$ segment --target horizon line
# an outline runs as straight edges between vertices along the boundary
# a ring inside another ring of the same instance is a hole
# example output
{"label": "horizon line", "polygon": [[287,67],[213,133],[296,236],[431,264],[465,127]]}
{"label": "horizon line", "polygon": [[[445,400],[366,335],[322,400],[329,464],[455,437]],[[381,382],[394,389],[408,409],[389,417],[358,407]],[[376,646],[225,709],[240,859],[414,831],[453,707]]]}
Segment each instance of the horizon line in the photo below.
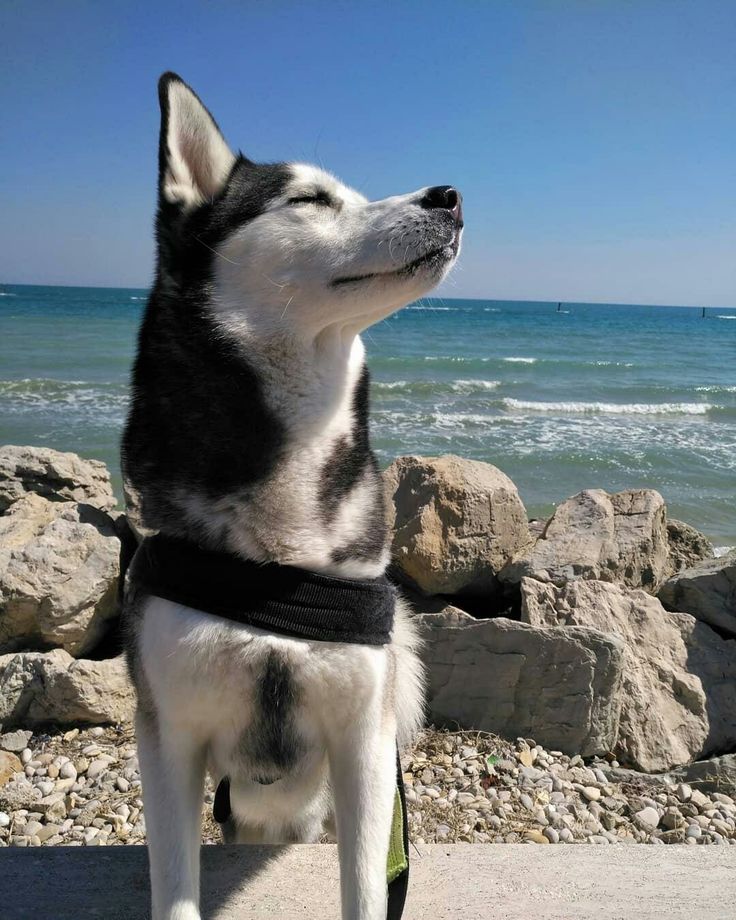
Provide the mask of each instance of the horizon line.
{"label": "horizon line", "polygon": [[[717,309],[736,310],[736,304],[729,306],[721,304],[680,304],[628,302],[622,302],[599,300],[566,300],[557,298],[540,300],[535,298],[471,297],[450,297],[443,295],[421,297],[408,303],[415,303],[425,299],[456,301],[469,301],[503,303],[533,303],[554,304],[574,306],[606,306],[621,307],[632,306],[692,309]],[[71,284],[34,284],[26,282],[12,282],[0,281],[0,287],[34,287],[103,290],[129,290],[150,292],[153,286],[138,286]]]}

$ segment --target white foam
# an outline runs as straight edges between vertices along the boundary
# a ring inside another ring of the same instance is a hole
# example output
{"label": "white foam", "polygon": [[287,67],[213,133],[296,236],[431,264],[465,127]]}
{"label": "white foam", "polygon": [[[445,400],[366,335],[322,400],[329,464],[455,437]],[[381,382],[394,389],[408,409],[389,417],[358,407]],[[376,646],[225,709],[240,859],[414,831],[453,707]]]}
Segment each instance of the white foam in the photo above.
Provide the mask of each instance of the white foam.
{"label": "white foam", "polygon": [[470,413],[435,413],[432,418],[433,423],[440,428],[456,428],[460,425],[470,424],[483,425],[487,425],[492,422],[492,418],[487,415]]}
{"label": "white foam", "polygon": [[736,386],[707,385],[695,387],[695,392],[718,393],[736,393]]}
{"label": "white foam", "polygon": [[14,293],[10,292],[0,292],[0,297],[14,297],[18,296]]}
{"label": "white foam", "polygon": [[554,412],[572,414],[654,415],[703,415],[715,407],[708,403],[619,404],[600,402],[565,401],[555,402],[533,401],[518,400],[513,398],[505,398],[503,402],[506,408],[519,411],[544,412]]}
{"label": "white foam", "polygon": [[[475,361],[488,362],[494,359],[487,357],[477,358],[460,356],[424,356],[424,360],[428,362],[436,362],[445,361],[455,363],[471,363]],[[403,357],[396,360],[405,360]]]}
{"label": "white foam", "polygon": [[451,389],[456,392],[463,393],[467,393],[477,391],[483,391],[494,390],[501,386],[501,381],[495,380],[456,380],[451,385]]}
{"label": "white foam", "polygon": [[374,387],[379,390],[387,390],[402,389],[411,386],[411,382],[404,380],[399,380],[395,381],[390,381],[386,382],[382,381],[374,381]]}
{"label": "white foam", "polygon": [[732,320],[736,320],[736,314],[720,314],[722,315],[717,315],[716,319],[717,318],[719,319]]}
{"label": "white foam", "polygon": [[595,366],[608,366],[625,367],[629,368],[635,365],[631,362],[602,361],[596,361],[592,362],[585,362],[585,364]]}
{"label": "white foam", "polygon": [[524,357],[512,356],[503,358],[502,360],[509,363],[514,363],[533,364],[537,363],[538,358],[528,357]]}
{"label": "white foam", "polygon": [[714,549],[714,554],[716,558],[720,558],[726,555],[736,548],[736,547],[732,546],[715,546]]}

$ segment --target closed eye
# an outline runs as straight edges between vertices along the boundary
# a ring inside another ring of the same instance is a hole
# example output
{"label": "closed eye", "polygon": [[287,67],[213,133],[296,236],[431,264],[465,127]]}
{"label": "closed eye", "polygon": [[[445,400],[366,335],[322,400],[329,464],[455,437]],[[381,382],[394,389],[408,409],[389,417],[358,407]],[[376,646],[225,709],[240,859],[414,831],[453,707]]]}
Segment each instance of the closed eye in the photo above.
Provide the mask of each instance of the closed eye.
{"label": "closed eye", "polygon": [[287,204],[292,205],[307,203],[329,207],[334,207],[334,202],[330,195],[323,191],[321,191],[313,194],[295,197],[288,199]]}

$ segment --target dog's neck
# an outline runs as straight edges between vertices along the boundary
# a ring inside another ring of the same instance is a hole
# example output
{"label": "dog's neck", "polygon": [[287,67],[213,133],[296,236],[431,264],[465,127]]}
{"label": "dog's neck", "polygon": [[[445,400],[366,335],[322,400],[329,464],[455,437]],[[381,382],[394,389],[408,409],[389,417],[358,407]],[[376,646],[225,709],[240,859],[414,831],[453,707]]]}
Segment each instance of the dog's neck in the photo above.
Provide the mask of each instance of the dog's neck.
{"label": "dog's neck", "polygon": [[231,546],[251,558],[263,558],[336,575],[374,577],[382,573],[387,563],[385,512],[381,479],[367,441],[368,381],[363,342],[354,327],[337,322],[310,335],[296,334],[290,330],[279,330],[265,336],[245,334],[238,343],[258,373],[266,403],[285,428],[284,451],[270,479],[255,488],[252,501],[248,501],[247,526],[230,529]]}
{"label": "dog's neck", "polygon": [[[346,577],[377,577],[387,565],[386,528],[382,481],[367,440],[368,384],[363,345],[356,331],[339,322],[308,336],[274,328],[265,333],[249,324],[224,322],[210,311],[200,312],[200,320],[183,329],[173,320],[182,310],[165,306],[160,322],[175,340],[162,350],[160,328],[149,339],[144,327],[134,385],[147,398],[135,399],[126,437],[126,468],[133,485],[143,498],[144,521],[151,526],[259,561],[273,561]],[[150,442],[170,445],[162,464]],[[157,404],[158,392],[165,393],[167,402]]]}

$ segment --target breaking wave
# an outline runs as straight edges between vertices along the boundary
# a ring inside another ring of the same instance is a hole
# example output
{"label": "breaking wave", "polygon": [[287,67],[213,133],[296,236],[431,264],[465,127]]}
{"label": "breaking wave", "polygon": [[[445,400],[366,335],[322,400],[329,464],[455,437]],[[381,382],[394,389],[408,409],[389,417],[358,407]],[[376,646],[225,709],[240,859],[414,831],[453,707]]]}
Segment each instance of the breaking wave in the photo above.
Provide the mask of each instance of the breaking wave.
{"label": "breaking wave", "polygon": [[556,402],[530,401],[507,398],[502,401],[506,408],[515,411],[520,411],[577,414],[649,415],[704,415],[716,407],[709,403],[658,403],[650,404],[640,403],[620,404],[601,402],[564,401]]}

